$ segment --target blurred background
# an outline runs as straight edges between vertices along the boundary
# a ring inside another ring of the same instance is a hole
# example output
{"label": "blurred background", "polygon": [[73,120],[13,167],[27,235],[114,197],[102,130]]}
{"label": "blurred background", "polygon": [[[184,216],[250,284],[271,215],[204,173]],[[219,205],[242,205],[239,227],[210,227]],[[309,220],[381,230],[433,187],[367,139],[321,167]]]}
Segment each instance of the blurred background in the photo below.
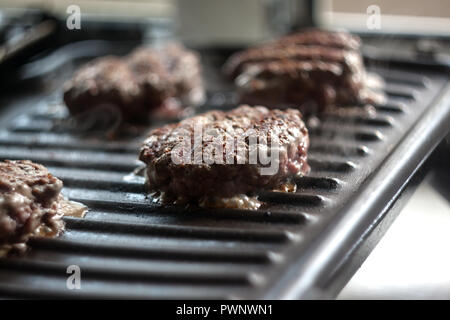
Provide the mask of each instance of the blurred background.
{"label": "blurred background", "polygon": [[382,16],[382,24],[380,28],[370,30],[374,32],[391,32],[409,34],[423,34],[448,35],[450,31],[450,6],[446,1],[430,0],[425,3],[419,0],[407,1],[374,1],[326,0],[311,1],[299,0],[248,0],[244,1],[232,0],[227,1],[213,0],[140,0],[123,1],[113,0],[2,0],[0,4],[2,11],[2,21],[6,22],[9,17],[15,16],[24,10],[39,9],[63,19],[68,16],[67,8],[72,5],[78,6],[81,10],[84,22],[99,21],[120,23],[131,22],[170,22],[178,26],[181,34],[189,39],[210,44],[232,44],[258,41],[277,33],[286,31],[299,26],[309,25],[313,23],[325,26],[349,28],[359,32],[367,32],[367,15],[374,12],[373,8],[378,7]]}
{"label": "blurred background", "polygon": [[[1,57],[0,64],[17,65],[14,60],[21,64],[43,48],[49,49],[80,40],[99,39],[118,41],[155,42],[175,37],[191,47],[234,50],[287,33],[302,27],[317,26],[336,29],[343,28],[359,33],[365,41],[364,55],[374,58],[388,60],[409,60],[450,66],[450,49],[447,40],[450,30],[450,6],[447,2],[438,0],[420,1],[375,1],[323,0],[319,1],[303,0],[227,0],[135,0],[129,1],[107,0],[2,0],[0,4],[0,40],[4,45],[0,48]],[[40,26],[43,21],[51,22]]]}
{"label": "blurred background", "polygon": [[[344,28],[359,34],[364,39],[364,55],[382,61],[413,61],[439,68],[447,68],[450,64],[450,48],[448,40],[450,33],[450,2],[437,0],[419,1],[368,1],[332,0],[312,1],[290,0],[135,0],[131,1],[99,0],[0,0],[0,94],[11,91],[14,87],[38,79],[45,73],[56,79],[58,71],[65,66],[68,59],[106,54],[112,51],[118,54],[127,52],[133,45],[148,42],[156,43],[173,39],[181,39],[188,47],[232,51],[303,27],[318,26],[328,28]],[[450,257],[448,252],[450,217],[449,191],[448,143],[443,143],[445,157],[440,157],[392,227],[340,295],[339,299],[363,299],[450,298]],[[81,45],[63,46],[87,40],[100,40],[117,41],[119,45],[97,46],[87,54]],[[32,63],[49,54],[51,62],[44,67]]]}

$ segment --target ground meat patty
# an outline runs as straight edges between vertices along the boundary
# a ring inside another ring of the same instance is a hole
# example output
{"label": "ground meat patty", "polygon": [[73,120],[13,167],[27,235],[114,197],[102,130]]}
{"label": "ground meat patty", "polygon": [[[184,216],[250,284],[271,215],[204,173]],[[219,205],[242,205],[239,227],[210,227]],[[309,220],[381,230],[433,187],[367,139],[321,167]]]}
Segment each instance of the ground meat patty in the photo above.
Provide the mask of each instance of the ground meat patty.
{"label": "ground meat patty", "polygon": [[146,107],[147,110],[161,106],[164,102],[167,99],[175,94],[175,87],[171,80],[168,69],[163,62],[159,52],[149,48],[140,47],[132,52],[125,60],[125,62],[131,70],[135,77],[137,84],[142,91],[144,98],[143,103]]}
{"label": "ground meat patty", "polygon": [[320,30],[309,30],[284,37],[273,42],[241,52],[234,54],[227,62],[224,67],[226,74],[235,79],[241,102],[251,104],[261,104],[271,107],[285,106],[298,108],[307,114],[321,112],[331,106],[356,104],[379,103],[383,102],[383,96],[372,90],[368,85],[373,76],[368,76],[364,67],[362,56],[358,50],[360,43],[360,39],[344,32],[332,32]]}
{"label": "ground meat patty", "polygon": [[81,68],[68,83],[65,84],[64,95],[64,100],[71,113],[75,115],[92,109],[99,106],[107,106],[117,109],[125,119],[129,119],[141,116],[146,113],[146,109],[143,104],[144,100],[144,90],[139,86],[134,73],[128,68],[127,64],[117,57],[108,56],[93,60]]}
{"label": "ground meat patty", "polygon": [[57,236],[63,229],[64,225],[61,216],[58,212],[58,204],[61,198],[60,193],[63,185],[61,181],[50,174],[44,166],[27,161],[8,161],[0,162],[0,257],[12,250],[24,250],[27,240],[34,235]]}
{"label": "ground meat patty", "polygon": [[241,100],[250,104],[264,104],[269,107],[275,107],[280,104],[292,107],[298,106],[304,113],[314,113],[323,111],[327,106],[343,104],[356,104],[362,101],[367,102],[372,102],[367,95],[365,88],[359,79],[352,75],[343,76],[344,68],[339,64],[317,61],[296,61],[284,60],[250,65],[237,81],[240,90]]}
{"label": "ground meat patty", "polygon": [[307,29],[307,30],[282,37],[271,43],[268,45],[279,46],[304,45],[318,45],[330,48],[335,48],[349,50],[359,50],[361,46],[361,42],[360,38],[356,36],[343,31],[339,32],[317,29]]}
{"label": "ground meat patty", "polygon": [[[147,180],[151,191],[160,191],[179,198],[198,199],[206,197],[230,197],[240,194],[250,194],[260,189],[276,188],[290,177],[305,174],[309,169],[306,161],[309,144],[308,132],[298,110],[289,109],[284,111],[268,109],[260,106],[252,107],[244,105],[229,112],[213,111],[184,120],[177,124],[171,124],[151,131],[141,150],[140,158],[147,166]],[[256,150],[268,156],[271,163],[262,161],[259,157],[257,162],[254,157]]]}
{"label": "ground meat patty", "polygon": [[175,88],[175,96],[179,97],[184,104],[191,105],[199,105],[203,103],[205,99],[205,94],[203,86],[202,71],[199,55],[195,51],[188,50],[177,44],[169,44],[162,50],[162,54],[166,57],[166,64],[173,84]]}
{"label": "ground meat patty", "polygon": [[197,105],[203,102],[204,92],[201,76],[201,68],[198,55],[180,45],[171,45],[159,50],[153,48],[143,47],[138,48],[127,56],[122,58],[110,56],[96,59],[81,67],[64,87],[64,101],[71,113],[75,115],[88,111],[104,110],[108,108],[118,111],[123,120],[129,121],[146,119],[159,109],[167,109],[167,105],[175,105],[173,100],[177,100],[176,104],[184,107]]}
{"label": "ground meat patty", "polygon": [[340,65],[346,73],[364,73],[364,68],[361,56],[358,52],[320,46],[313,46],[299,45],[297,46],[280,47],[264,46],[250,49],[234,54],[227,62],[224,68],[225,73],[234,78],[241,74],[245,67],[252,64],[275,61],[319,61],[333,63]]}

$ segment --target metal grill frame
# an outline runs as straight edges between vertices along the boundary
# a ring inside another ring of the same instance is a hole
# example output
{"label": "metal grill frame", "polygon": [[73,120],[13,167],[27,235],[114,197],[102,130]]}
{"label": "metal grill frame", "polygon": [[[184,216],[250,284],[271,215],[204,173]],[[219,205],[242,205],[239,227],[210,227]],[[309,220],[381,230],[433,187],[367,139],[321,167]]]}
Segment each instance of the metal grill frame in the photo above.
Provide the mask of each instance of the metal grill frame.
{"label": "metal grill frame", "polygon": [[[71,199],[85,203],[92,209],[85,219],[66,217],[67,233],[58,239],[33,239],[30,244],[32,249],[25,257],[0,260],[0,297],[120,298],[333,298],[365,258],[393,220],[403,192],[432,150],[447,133],[450,120],[450,87],[447,83],[448,74],[411,67],[406,70],[393,65],[389,69],[375,68],[386,78],[389,103],[378,107],[376,118],[354,117],[328,117],[318,129],[311,130],[310,163],[313,169],[308,177],[298,180],[299,190],[296,194],[264,191],[259,197],[271,205],[255,212],[226,209],[215,210],[186,208],[171,206],[159,207],[146,198],[142,180],[123,180],[137,165],[133,152],[137,152],[140,140],[109,142],[78,138],[70,134],[52,133],[52,119],[59,114],[49,115],[47,108],[49,102],[60,99],[60,89],[53,89],[48,97],[39,92],[26,99],[13,99],[0,117],[0,125],[8,127],[0,132],[0,159],[30,159],[48,166],[53,173],[65,182],[64,194]],[[77,293],[65,288],[65,268],[68,263],[75,263],[78,257],[89,289]],[[232,93],[214,91],[209,94],[208,109],[227,109],[234,105]],[[26,286],[28,281],[40,286]]]}

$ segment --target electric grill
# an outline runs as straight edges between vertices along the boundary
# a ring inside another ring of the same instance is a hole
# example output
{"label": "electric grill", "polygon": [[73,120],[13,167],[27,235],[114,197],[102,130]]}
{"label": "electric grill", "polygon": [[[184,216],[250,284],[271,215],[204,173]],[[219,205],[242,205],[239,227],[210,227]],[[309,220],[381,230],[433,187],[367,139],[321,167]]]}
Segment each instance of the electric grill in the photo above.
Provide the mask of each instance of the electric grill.
{"label": "electric grill", "polygon": [[[260,199],[268,204],[255,211],[232,209],[199,209],[154,204],[145,191],[144,178],[131,174],[140,164],[136,157],[144,135],[116,140],[80,135],[57,124],[66,117],[59,86],[13,97],[4,103],[0,119],[0,159],[28,159],[46,165],[52,173],[64,182],[63,194],[72,200],[84,203],[90,208],[85,218],[65,217],[66,232],[57,239],[33,238],[30,243],[31,250],[24,256],[0,259],[0,298],[84,298],[225,299],[262,298],[332,298],[339,292],[393,221],[422,165],[449,130],[450,116],[450,89],[447,72],[421,66],[379,63],[373,60],[369,70],[382,76],[386,82],[387,103],[376,107],[376,117],[346,114],[327,116],[318,126],[310,129],[311,144],[309,162],[312,170],[308,176],[297,180],[298,188],[296,193],[260,192]],[[223,58],[220,52],[204,51],[203,57],[208,88],[208,101],[197,112],[213,109],[228,109],[234,107],[236,98],[226,83],[221,82],[218,73]],[[69,290],[66,286],[69,265],[78,265],[81,270],[81,290]],[[98,54],[99,42],[87,42],[78,44],[86,56]],[[32,63],[47,71],[49,59],[43,58]],[[79,62],[74,52],[74,64]],[[108,49],[120,47],[111,44]]]}

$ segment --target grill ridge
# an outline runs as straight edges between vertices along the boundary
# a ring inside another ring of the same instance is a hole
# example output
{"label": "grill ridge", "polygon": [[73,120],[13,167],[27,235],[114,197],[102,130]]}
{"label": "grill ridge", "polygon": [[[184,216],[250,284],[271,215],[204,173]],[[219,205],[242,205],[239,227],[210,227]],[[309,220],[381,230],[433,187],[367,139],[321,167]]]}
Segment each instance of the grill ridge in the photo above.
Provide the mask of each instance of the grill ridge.
{"label": "grill ridge", "polygon": [[47,250],[69,252],[80,252],[88,254],[95,254],[107,256],[120,256],[144,259],[158,259],[178,261],[197,261],[223,263],[223,262],[244,263],[254,263],[263,264],[272,263],[276,257],[273,257],[268,251],[262,250],[257,250],[215,249],[214,251],[203,249],[199,249],[195,250],[191,248],[186,249],[174,248],[162,248],[139,246],[135,246],[96,244],[94,247],[91,243],[78,241],[35,238],[31,240],[30,245],[33,248],[45,249]]}
{"label": "grill ridge", "polygon": [[130,223],[103,221],[98,221],[86,219],[81,219],[66,217],[65,220],[68,228],[95,231],[106,231],[116,233],[118,232],[127,234],[128,233],[136,235],[142,234],[151,236],[154,235],[181,237],[191,237],[199,239],[210,239],[231,240],[246,241],[269,242],[281,243],[289,241],[292,237],[288,232],[282,231],[277,231],[263,230],[265,231],[231,228],[201,227],[170,226],[164,225],[155,225],[135,223]]}

